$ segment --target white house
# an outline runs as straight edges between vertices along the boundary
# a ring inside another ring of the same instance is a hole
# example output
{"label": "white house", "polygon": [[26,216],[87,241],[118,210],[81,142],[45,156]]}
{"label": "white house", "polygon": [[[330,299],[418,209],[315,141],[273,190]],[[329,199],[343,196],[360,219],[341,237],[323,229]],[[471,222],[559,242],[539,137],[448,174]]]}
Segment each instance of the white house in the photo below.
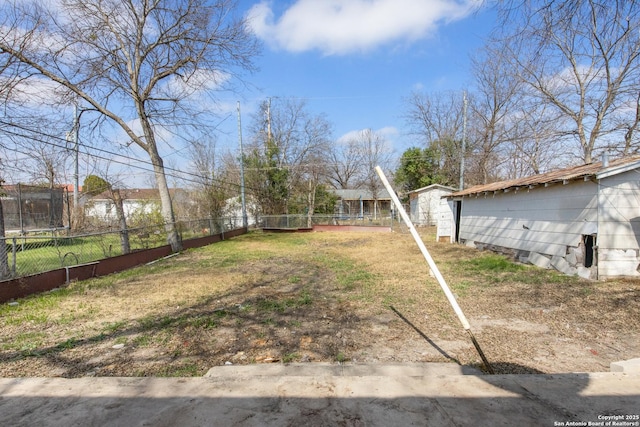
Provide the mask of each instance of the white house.
{"label": "white house", "polygon": [[410,204],[410,216],[412,221],[415,225],[426,226],[432,226],[437,225],[440,211],[440,204],[442,197],[455,192],[454,188],[438,184],[434,184],[408,192]]}
{"label": "white house", "polygon": [[[160,199],[158,189],[124,189],[119,191],[123,200],[123,209],[125,217],[128,219],[134,214],[149,214],[160,208]],[[113,197],[106,191],[90,198],[85,205],[85,215],[91,217],[106,221],[116,220],[117,218]],[[187,194],[184,190],[176,189],[170,189],[170,193],[173,200],[174,204],[183,204],[188,203],[189,199]]]}
{"label": "white house", "polygon": [[546,268],[554,268],[565,273],[594,279],[618,276],[639,276],[640,252],[640,156],[634,156],[610,161],[598,162],[519,179],[472,187],[446,196],[449,211],[442,214],[438,226],[438,240],[457,242],[476,247],[502,251],[522,260]]}

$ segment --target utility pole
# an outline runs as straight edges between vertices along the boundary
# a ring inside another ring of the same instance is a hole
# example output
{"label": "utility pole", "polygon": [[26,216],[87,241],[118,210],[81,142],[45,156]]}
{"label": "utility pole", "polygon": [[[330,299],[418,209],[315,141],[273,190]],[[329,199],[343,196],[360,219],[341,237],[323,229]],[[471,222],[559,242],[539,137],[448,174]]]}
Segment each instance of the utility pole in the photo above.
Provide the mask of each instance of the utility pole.
{"label": "utility pole", "polygon": [[270,143],[271,139],[271,111],[270,113],[271,107],[271,97],[268,98],[267,111],[267,142]]}
{"label": "utility pole", "polygon": [[243,228],[248,228],[248,222],[246,206],[245,193],[244,163],[243,146],[242,135],[241,118],[240,105],[240,101],[237,102],[238,124],[238,131],[240,154],[240,166],[241,188],[241,198],[242,214]]}
{"label": "utility pole", "polygon": [[73,130],[74,152],[75,156],[74,165],[74,191],[73,196],[74,210],[77,210],[78,206],[78,198],[79,176],[79,115],[77,103],[74,108],[74,126]]}
{"label": "utility pole", "polygon": [[464,175],[465,163],[466,141],[466,133],[467,111],[467,94],[465,90],[463,93],[463,130],[461,147],[460,170],[460,180],[459,189],[462,190],[464,189]]}

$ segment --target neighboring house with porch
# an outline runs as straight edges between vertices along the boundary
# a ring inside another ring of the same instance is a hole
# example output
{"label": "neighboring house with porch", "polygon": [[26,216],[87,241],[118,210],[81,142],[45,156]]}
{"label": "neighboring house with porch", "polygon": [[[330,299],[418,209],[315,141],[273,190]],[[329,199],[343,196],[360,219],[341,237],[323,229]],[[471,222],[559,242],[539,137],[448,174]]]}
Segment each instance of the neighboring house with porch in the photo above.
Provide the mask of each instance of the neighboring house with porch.
{"label": "neighboring house with porch", "polygon": [[438,240],[462,243],[482,249],[499,250],[520,260],[546,268],[554,268],[565,273],[593,279],[620,276],[639,276],[640,252],[640,156],[635,156],[609,161],[597,162],[524,178],[476,186],[449,194],[438,225]]}
{"label": "neighboring house with porch", "polygon": [[454,188],[438,184],[434,184],[419,189],[413,190],[408,193],[410,206],[410,216],[414,225],[423,226],[433,226],[437,225],[440,211],[440,204],[442,197],[457,191]]}
{"label": "neighboring house with porch", "polygon": [[354,218],[365,219],[363,218],[377,219],[378,217],[388,215],[391,210],[392,201],[390,196],[386,189],[381,189],[374,195],[370,190],[364,189],[334,189],[333,192],[338,198],[335,208],[334,215],[340,218]]}

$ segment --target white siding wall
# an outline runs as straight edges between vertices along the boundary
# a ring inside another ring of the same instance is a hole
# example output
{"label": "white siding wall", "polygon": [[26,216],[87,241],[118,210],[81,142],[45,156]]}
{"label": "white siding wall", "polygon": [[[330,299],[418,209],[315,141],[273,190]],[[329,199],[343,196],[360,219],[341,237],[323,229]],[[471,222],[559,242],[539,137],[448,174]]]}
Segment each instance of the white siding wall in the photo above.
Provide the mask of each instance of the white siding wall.
{"label": "white siding wall", "polygon": [[595,233],[597,229],[597,216],[596,183],[580,181],[566,185],[558,184],[545,188],[534,188],[528,191],[524,190],[498,193],[494,195],[465,197],[462,203],[462,213],[459,239],[555,256],[565,256],[569,247],[577,247],[581,241],[582,235]]}
{"label": "white siding wall", "polygon": [[442,196],[451,193],[451,191],[436,187],[419,193],[416,198],[412,199],[410,203],[411,215],[412,222],[417,225],[437,225],[439,219],[440,201]]}
{"label": "white siding wall", "polygon": [[[112,220],[117,218],[116,211],[113,201],[103,200],[94,200],[88,204],[85,211],[85,215],[106,220]],[[141,213],[148,214],[154,211],[158,207],[158,202],[154,201],[130,200],[123,200],[123,210],[126,218],[130,218],[135,213]]]}
{"label": "white siding wall", "polygon": [[[126,218],[130,218],[134,214],[149,214],[159,207],[159,202],[151,200],[152,201],[138,200],[123,200],[123,210]],[[113,208],[115,218],[115,207],[114,210]]]}
{"label": "white siding wall", "polygon": [[439,203],[437,230],[436,240],[440,242],[447,242],[452,243],[455,232],[453,212],[453,201],[444,198],[439,201]]}
{"label": "white siding wall", "polygon": [[107,210],[110,203],[112,207],[112,203],[106,201],[101,200],[97,201],[91,201],[85,205],[85,215],[90,217],[103,218],[107,218]]}
{"label": "white siding wall", "polygon": [[600,206],[599,217],[599,231],[597,239],[598,251],[599,275],[603,277],[610,276],[627,276],[638,275],[637,268],[640,261],[638,257],[640,233],[640,174],[635,170],[602,179],[600,183],[599,202]]}

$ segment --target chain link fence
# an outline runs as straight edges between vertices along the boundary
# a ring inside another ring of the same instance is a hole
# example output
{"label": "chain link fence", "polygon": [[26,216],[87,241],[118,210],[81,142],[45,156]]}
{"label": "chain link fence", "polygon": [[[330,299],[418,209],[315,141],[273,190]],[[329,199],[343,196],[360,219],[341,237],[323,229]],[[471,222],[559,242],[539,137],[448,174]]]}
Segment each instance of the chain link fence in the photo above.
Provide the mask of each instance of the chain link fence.
{"label": "chain link fence", "polygon": [[345,215],[315,215],[310,217],[307,215],[284,215],[262,216],[259,218],[258,227],[265,229],[295,229],[310,228],[316,225],[340,225],[363,226],[385,226],[393,228],[399,226],[398,220],[394,218],[391,214],[387,213],[386,215],[380,215],[376,218],[372,217],[353,216]]}
{"label": "chain link fence", "polygon": [[[106,230],[90,232],[72,233],[66,228],[34,231],[0,238],[0,280],[8,280],[66,267],[80,265],[123,254],[125,245],[122,239],[128,238],[128,246],[130,252],[163,246],[167,244],[164,224],[155,224],[141,227],[129,228],[124,232],[113,226]],[[355,216],[317,215],[288,215],[260,216],[257,220],[257,227],[265,229],[302,229],[320,225],[385,226],[402,232],[402,224],[391,215],[387,214],[376,218]],[[227,217],[215,219],[181,220],[175,224],[183,241],[190,239],[219,234],[243,228],[243,217]]]}
{"label": "chain link fence", "polygon": [[[123,254],[123,241],[127,236],[130,252],[134,251],[159,247],[167,244],[165,229],[163,223],[143,227],[129,228],[125,231],[113,230],[72,235],[67,229],[55,229],[0,238],[0,280],[12,279],[66,267],[85,264],[95,261]],[[183,240],[218,234],[237,229],[242,228],[242,218],[230,217],[226,218],[177,221],[176,226]]]}

